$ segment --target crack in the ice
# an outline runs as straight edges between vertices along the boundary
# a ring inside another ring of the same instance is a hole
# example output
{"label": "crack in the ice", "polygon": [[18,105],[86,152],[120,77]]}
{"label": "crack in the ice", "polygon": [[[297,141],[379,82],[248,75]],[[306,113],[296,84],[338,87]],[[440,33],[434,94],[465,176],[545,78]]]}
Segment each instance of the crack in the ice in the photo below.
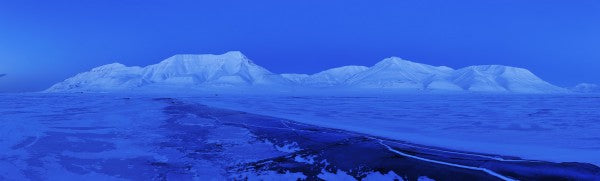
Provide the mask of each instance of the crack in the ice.
{"label": "crack in the ice", "polygon": [[380,144],[385,147],[390,151],[399,155],[419,160],[427,162],[439,164],[449,166],[466,169],[474,170],[478,171],[482,171],[488,174],[503,180],[508,181],[516,181],[516,180],[500,174],[493,171],[489,169],[485,168],[470,166],[463,165],[452,163],[441,161],[425,158],[412,155],[399,151],[384,143],[383,144],[383,140],[379,139],[376,139],[379,143]]}
{"label": "crack in the ice", "polygon": [[497,161],[508,162],[541,162],[539,161],[533,160],[513,159],[507,159],[497,156],[491,156],[479,154],[461,152],[444,150],[426,147],[410,144],[400,142],[394,142],[401,145],[420,149],[429,150],[439,152],[455,154],[471,156],[489,159]]}

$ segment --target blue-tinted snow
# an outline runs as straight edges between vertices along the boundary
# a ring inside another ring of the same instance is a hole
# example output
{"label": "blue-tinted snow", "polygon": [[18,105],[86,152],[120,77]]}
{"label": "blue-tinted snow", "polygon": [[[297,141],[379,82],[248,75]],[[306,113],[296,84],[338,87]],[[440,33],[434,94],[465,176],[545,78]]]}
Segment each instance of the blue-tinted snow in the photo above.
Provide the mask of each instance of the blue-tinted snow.
{"label": "blue-tinted snow", "polygon": [[[82,94],[1,94],[0,102],[0,180],[153,180],[294,179],[298,178],[365,179],[399,178],[407,180],[417,180],[427,178],[441,179],[484,180],[503,178],[537,179],[541,178],[590,179],[600,177],[600,168],[585,163],[597,163],[593,153],[597,152],[598,139],[589,139],[597,136],[597,96],[509,96],[421,95],[389,97],[269,97],[177,96],[170,98],[154,95]],[[519,159],[510,156],[523,156],[527,158],[555,161],[576,161],[584,163],[553,163]],[[214,105],[249,111],[245,112],[210,107],[202,104]],[[280,118],[289,118],[323,127],[304,124]],[[508,153],[503,155],[481,154],[483,153]],[[327,127],[346,129],[354,132],[332,129]],[[525,148],[514,154],[514,148]],[[564,156],[561,150],[572,151]],[[458,149],[452,150],[427,145]],[[482,153],[463,152],[480,150]]]}
{"label": "blue-tinted snow", "polygon": [[531,159],[565,162],[575,161],[593,163],[600,166],[600,131],[600,96],[590,95],[482,95],[475,94],[457,95],[412,94],[406,95],[366,97],[339,97],[323,96],[303,97],[281,96],[272,97],[260,96],[251,97],[221,96],[211,96],[199,98],[188,98],[194,101],[213,106],[234,109],[286,118],[306,123],[348,130],[429,145],[455,149],[515,156]]}
{"label": "blue-tinted snow", "polygon": [[360,66],[344,66],[323,71],[312,75],[302,74],[276,74],[254,63],[240,52],[232,51],[220,55],[206,54],[196,55],[186,54],[173,56],[156,64],[140,67],[135,66],[130,67],[117,63],[104,65],[76,75],[52,86],[46,92],[113,92],[179,93],[183,92],[194,93],[205,92],[228,93],[287,93],[314,92],[320,95],[331,93],[336,94],[340,92],[360,92],[364,94],[371,94],[375,92],[410,92],[414,93],[433,92],[448,92],[457,93],[480,92],[509,93],[535,93],[539,94],[562,93],[570,93],[566,89],[555,86],[541,79],[528,70],[514,67],[497,65],[470,66],[456,70],[443,66],[435,66],[413,62],[396,57],[387,58],[370,67]]}

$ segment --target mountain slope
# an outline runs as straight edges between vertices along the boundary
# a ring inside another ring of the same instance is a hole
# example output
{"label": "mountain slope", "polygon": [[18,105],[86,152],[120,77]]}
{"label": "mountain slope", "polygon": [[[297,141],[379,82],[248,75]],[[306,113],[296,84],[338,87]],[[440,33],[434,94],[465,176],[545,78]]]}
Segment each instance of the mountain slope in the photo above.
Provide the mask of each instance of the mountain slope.
{"label": "mountain slope", "polygon": [[567,90],[553,85],[544,81],[532,73],[528,70],[520,68],[497,65],[484,65],[482,66],[471,66],[457,70],[452,76],[452,81],[457,85],[463,88],[464,90],[482,92],[513,92],[536,93],[559,93]]}
{"label": "mountain slope", "polygon": [[90,71],[81,73],[62,82],[56,84],[45,91],[52,92],[86,91],[108,91],[133,87],[138,87],[144,84],[144,81],[141,76],[142,68],[138,67],[128,67],[122,64],[117,63],[113,63],[94,68]]}
{"label": "mountain slope", "polygon": [[286,79],[292,83],[296,84],[300,84],[304,82],[304,80],[310,76],[311,75],[305,74],[281,74],[282,77]]}
{"label": "mountain slope", "polygon": [[343,84],[350,78],[361,72],[362,72],[368,69],[368,67],[362,66],[342,66],[344,67],[339,67],[326,70],[309,76],[304,80],[303,84],[311,86],[319,87],[323,87],[336,86]]}
{"label": "mountain slope", "polygon": [[384,90],[406,92],[432,91],[516,93],[563,93],[567,91],[542,80],[526,69],[497,65],[471,66],[456,70],[443,66],[433,66],[409,61],[396,57],[387,58],[370,67],[360,66],[346,66],[334,68],[310,75],[304,74],[275,74],[264,68],[255,64],[240,52],[233,51],[218,55],[208,54],[198,55],[186,54],[172,56],[158,63],[144,67],[130,67],[117,63],[100,66],[67,79],[50,87],[46,92],[72,92],[77,91],[92,92],[153,90],[157,91],[172,90],[178,91],[182,90],[187,91],[204,90],[216,92],[226,90],[233,90],[244,93],[258,90],[264,93],[289,90],[297,92],[310,89],[318,91],[330,88],[368,93],[377,92],[372,90]]}

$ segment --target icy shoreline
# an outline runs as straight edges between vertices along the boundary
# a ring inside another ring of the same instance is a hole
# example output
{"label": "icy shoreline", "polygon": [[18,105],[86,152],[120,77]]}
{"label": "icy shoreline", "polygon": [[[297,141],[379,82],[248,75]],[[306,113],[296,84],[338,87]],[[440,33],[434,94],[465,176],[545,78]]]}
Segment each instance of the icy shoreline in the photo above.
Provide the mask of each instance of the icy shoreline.
{"label": "icy shoreline", "polygon": [[[600,144],[599,125],[594,110],[600,106],[587,96],[579,95],[588,101],[576,100],[570,100],[576,103],[560,103],[566,99],[578,99],[577,96],[560,95],[556,97],[550,96],[543,96],[521,102],[513,103],[518,105],[507,111],[495,110],[491,112],[487,109],[499,109],[504,106],[469,105],[471,110],[476,106],[484,106],[477,111],[484,111],[475,114],[497,114],[495,118],[484,118],[478,117],[461,119],[482,119],[474,122],[489,129],[478,130],[477,125],[467,125],[471,121],[445,122],[452,125],[445,125],[434,122],[443,119],[459,119],[461,118],[441,116],[424,125],[420,120],[428,119],[419,117],[407,122],[402,122],[406,117],[395,118],[400,122],[384,122],[394,117],[381,116],[393,111],[394,107],[401,103],[388,105],[376,102],[385,100],[366,101],[361,103],[353,101],[339,101],[340,105],[351,105],[335,108],[329,112],[325,109],[334,107],[339,105],[332,105],[315,106],[330,98],[320,98],[313,101],[306,101],[314,98],[309,97],[283,98],[269,101],[263,97],[256,98],[226,98],[206,97],[198,98],[188,97],[182,98],[216,107],[237,110],[289,119],[308,124],[345,130],[436,147],[458,150],[520,157],[527,159],[560,162],[580,162],[600,165],[600,158],[594,155],[600,155],[600,148],[593,147]],[[427,113],[406,113],[409,117],[413,114],[424,117]],[[561,106],[551,110],[557,113],[546,113],[553,106]],[[545,101],[541,106],[529,105]],[[367,111],[363,114],[351,114],[360,111]],[[519,114],[527,115],[525,117],[512,116]],[[369,109],[378,110],[369,113]],[[491,101],[501,101],[506,98]],[[409,124],[423,124],[419,126]],[[352,115],[343,115],[347,113]]]}

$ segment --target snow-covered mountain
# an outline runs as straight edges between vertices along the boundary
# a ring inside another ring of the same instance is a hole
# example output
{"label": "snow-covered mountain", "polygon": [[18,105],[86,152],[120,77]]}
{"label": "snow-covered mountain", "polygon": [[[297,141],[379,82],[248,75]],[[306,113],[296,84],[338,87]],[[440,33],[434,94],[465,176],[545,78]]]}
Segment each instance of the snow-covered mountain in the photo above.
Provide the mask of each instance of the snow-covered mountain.
{"label": "snow-covered mountain", "polygon": [[450,75],[454,70],[448,67],[439,67],[407,61],[397,57],[391,57],[383,60],[371,67],[358,73],[347,80],[346,84],[350,86],[360,88],[391,89],[426,90],[433,82],[435,88],[441,88],[449,90],[458,90],[458,87],[450,85],[439,87],[436,85],[446,84]]}
{"label": "snow-covered mountain", "polygon": [[145,67],[142,72],[142,79],[152,82],[158,82],[182,84],[213,84],[240,85],[263,84],[268,84],[273,83],[273,78],[279,76],[270,72],[266,69],[255,64],[241,53],[236,51],[227,53],[220,55],[175,55],[159,63]]}
{"label": "snow-covered mountain", "polygon": [[311,75],[305,74],[282,74],[280,75],[289,81],[293,82],[291,83],[299,84],[303,83],[305,79],[309,77]]}
{"label": "snow-covered mountain", "polygon": [[119,63],[113,63],[94,68],[90,71],[81,73],[62,82],[58,83],[46,90],[49,92],[59,92],[82,91],[88,91],[92,92],[99,91],[106,91],[122,89],[127,89],[140,86],[144,84],[144,80],[142,78],[142,73],[143,69],[139,67],[128,67]]}
{"label": "snow-covered mountain", "polygon": [[205,88],[244,87],[260,85],[268,86],[271,85],[283,85],[290,81],[280,75],[274,74],[262,67],[255,64],[240,52],[236,51],[232,51],[221,55],[204,54],[202,55],[192,55],[188,54],[172,56],[156,64],[143,67],[130,67],[117,63],[105,65],[95,68],[87,72],[81,73],[49,88],[47,92],[96,91],[123,91],[143,88],[148,87],[155,89],[164,87],[180,89],[185,88]]}
{"label": "snow-covered mountain", "polygon": [[600,93],[600,86],[595,84],[586,83],[582,83],[575,86],[576,87],[571,88],[572,91],[580,93]]}
{"label": "snow-covered mountain", "polygon": [[485,92],[530,93],[555,93],[568,92],[568,90],[558,87],[544,81],[526,69],[497,65],[473,66],[456,70],[443,66],[434,66],[412,62],[396,57],[387,58],[370,67],[362,66],[346,66],[334,68],[310,75],[306,74],[275,74],[262,67],[255,64],[240,52],[234,51],[219,55],[208,54],[198,55],[185,54],[173,56],[156,64],[143,67],[129,67],[116,63],[101,66],[67,79],[50,87],[46,92],[72,92],[76,91],[93,92],[116,91],[159,90],[171,89],[176,90],[208,90],[217,92],[224,89],[242,91],[259,90],[264,92],[275,91],[296,91],[311,90],[318,91],[328,89],[355,91],[367,93],[379,90],[394,91],[420,91]]}
{"label": "snow-covered mountain", "polygon": [[362,66],[344,66],[342,67],[334,68],[330,69],[308,76],[300,82],[304,85],[315,87],[324,87],[339,86],[345,84],[349,78],[353,77],[357,74],[362,72],[368,69],[368,67]]}
{"label": "snow-covered mountain", "polygon": [[558,93],[567,91],[567,90],[553,85],[544,81],[532,73],[528,70],[520,68],[497,65],[486,65],[482,66],[472,66],[457,70],[452,76],[452,81],[464,90],[490,92],[516,92],[539,93]]}

